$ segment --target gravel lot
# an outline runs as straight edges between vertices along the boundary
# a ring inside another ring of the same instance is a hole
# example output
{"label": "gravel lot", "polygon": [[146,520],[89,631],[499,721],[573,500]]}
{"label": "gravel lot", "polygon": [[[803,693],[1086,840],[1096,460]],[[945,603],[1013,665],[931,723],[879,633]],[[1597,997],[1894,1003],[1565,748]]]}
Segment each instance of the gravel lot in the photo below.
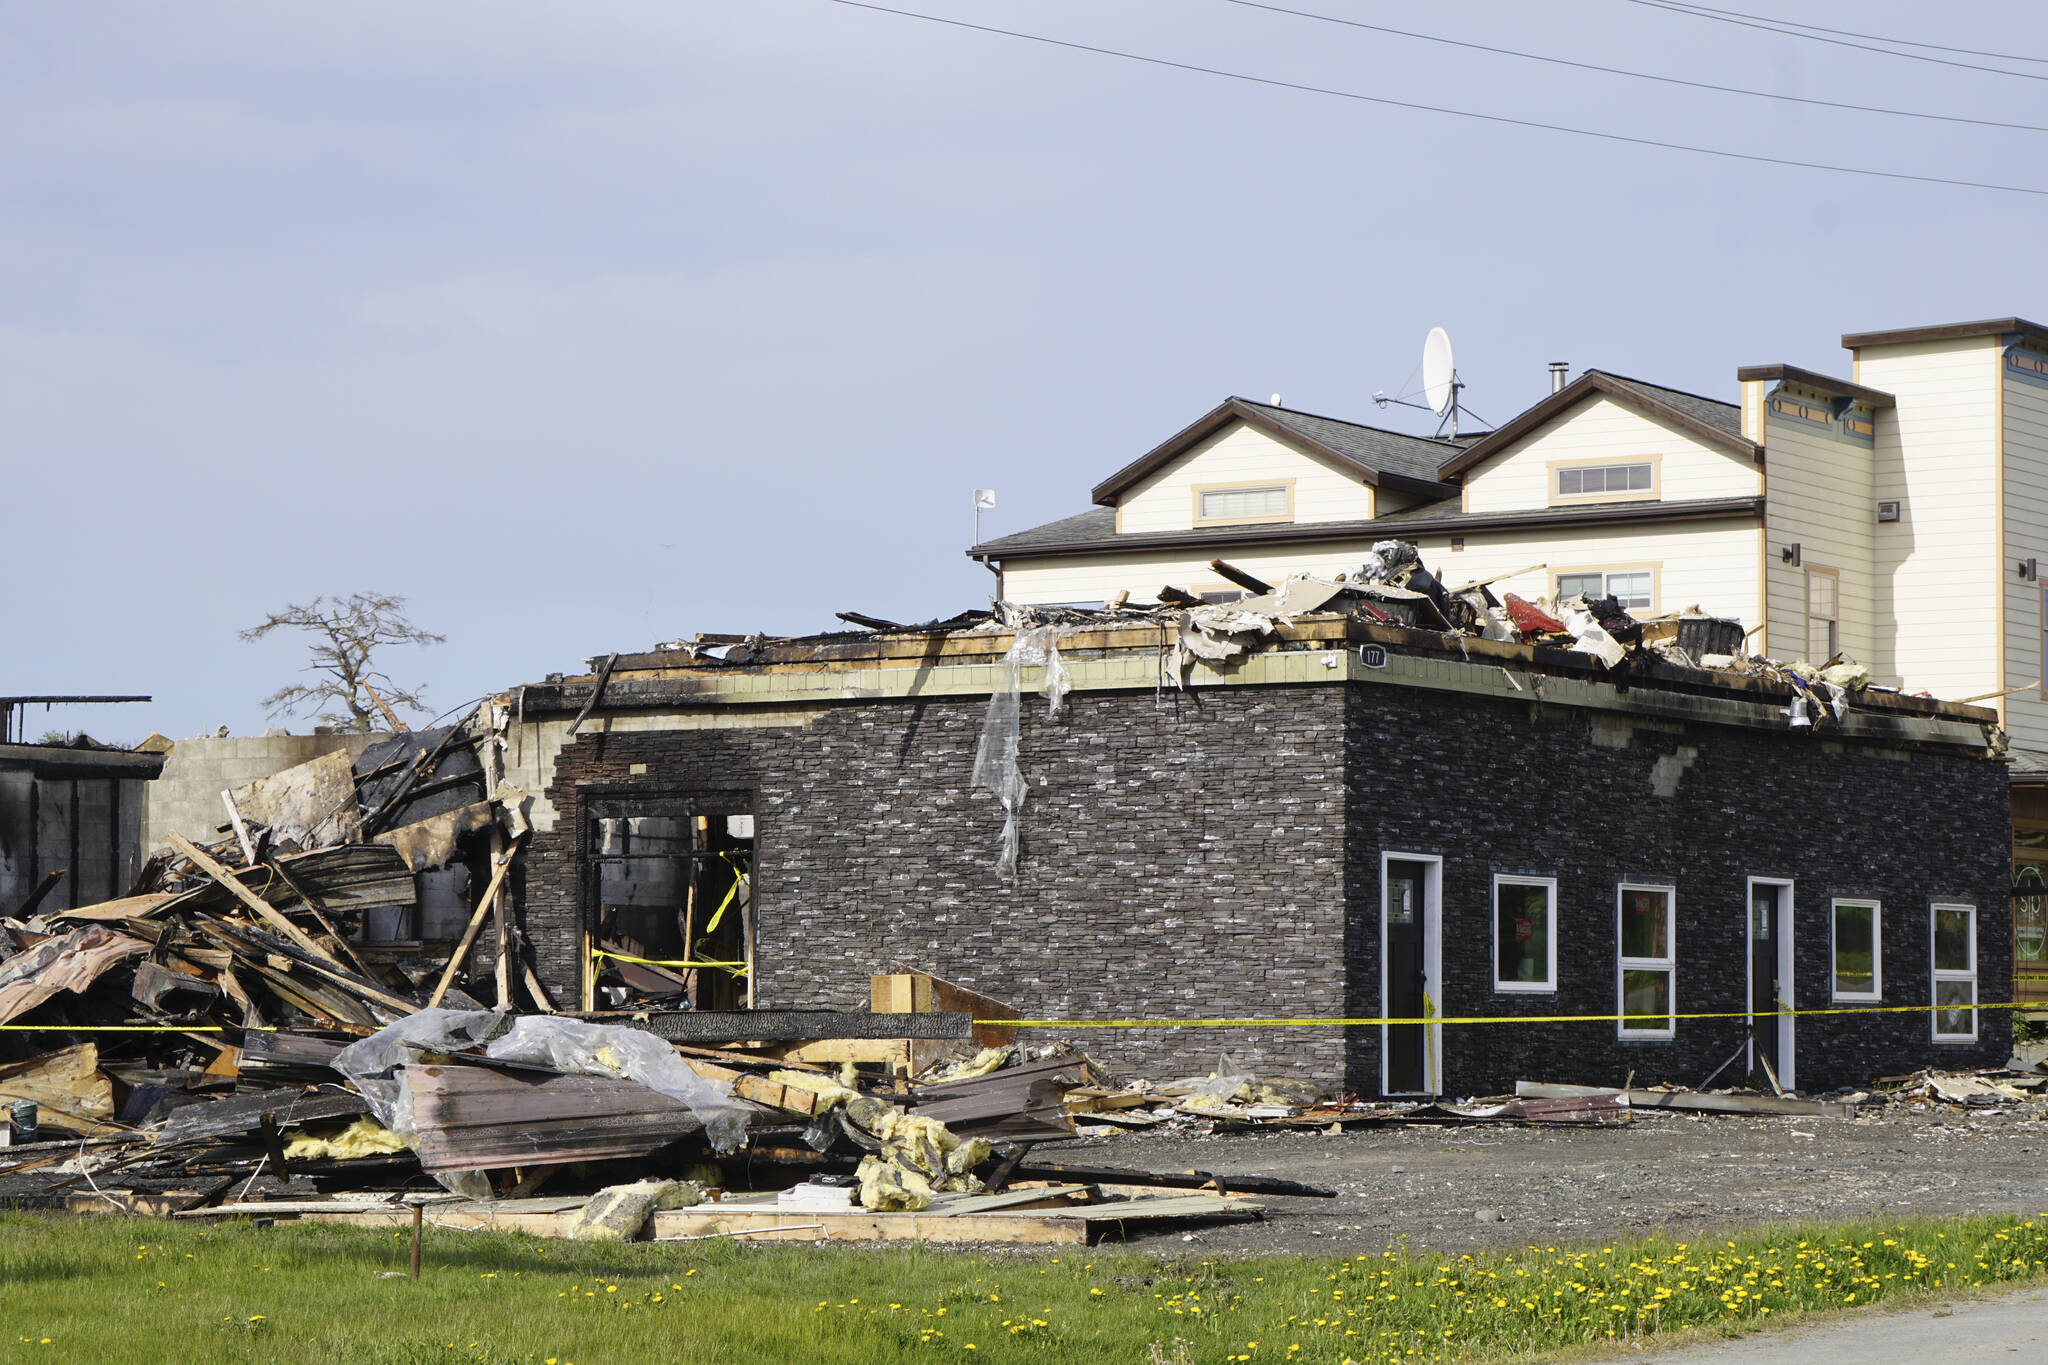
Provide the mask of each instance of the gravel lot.
{"label": "gravel lot", "polygon": [[1144,1168],[1280,1176],[1339,1191],[1337,1199],[1263,1197],[1265,1221],[1141,1234],[1131,1241],[1157,1251],[1363,1253],[1403,1242],[1412,1251],[1606,1241],[1660,1231],[1687,1238],[1724,1227],[1893,1215],[2048,1212],[2048,1109],[2037,1103],[2015,1112],[1924,1111],[1905,1105],[1867,1106],[1859,1119],[1794,1119],[1639,1112],[1621,1127],[1408,1126],[1330,1135],[1283,1131],[1196,1135],[1152,1131],[1048,1145],[1037,1153],[1045,1160]]}

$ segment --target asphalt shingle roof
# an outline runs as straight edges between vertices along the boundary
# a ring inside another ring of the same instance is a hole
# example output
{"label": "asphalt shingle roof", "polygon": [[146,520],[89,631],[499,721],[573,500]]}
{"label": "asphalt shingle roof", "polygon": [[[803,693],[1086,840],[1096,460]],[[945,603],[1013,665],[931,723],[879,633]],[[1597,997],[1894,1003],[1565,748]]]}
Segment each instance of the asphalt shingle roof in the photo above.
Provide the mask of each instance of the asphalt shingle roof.
{"label": "asphalt shingle roof", "polygon": [[1438,468],[1464,444],[1409,435],[1239,398],[1235,400],[1307,439],[1371,469],[1436,483]]}
{"label": "asphalt shingle roof", "polygon": [[1740,409],[1737,405],[1661,386],[1602,370],[1601,374],[1685,415],[1737,437],[1741,437]]}

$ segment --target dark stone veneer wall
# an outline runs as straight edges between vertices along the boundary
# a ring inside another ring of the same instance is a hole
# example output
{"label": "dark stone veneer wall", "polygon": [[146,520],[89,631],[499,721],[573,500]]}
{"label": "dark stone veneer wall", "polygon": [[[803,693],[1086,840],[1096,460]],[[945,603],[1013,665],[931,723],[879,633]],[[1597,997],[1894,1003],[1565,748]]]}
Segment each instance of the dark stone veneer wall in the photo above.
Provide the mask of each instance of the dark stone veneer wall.
{"label": "dark stone veneer wall", "polygon": [[[1382,851],[1443,857],[1445,1014],[1607,1014],[1615,1010],[1615,883],[1626,878],[1676,886],[1679,1011],[1739,1011],[1744,1000],[1746,876],[1795,879],[1798,1006],[1829,1006],[1828,897],[1882,898],[1885,1005],[1929,1001],[1929,901],[1963,900],[1979,907],[1980,1000],[2009,995],[2005,768],[1995,762],[1923,753],[1893,758],[1794,734],[1646,724],[1621,741],[1589,712],[1402,688],[1338,684],[1071,694],[1058,718],[1027,696],[1020,761],[1029,782],[1019,882],[994,876],[1001,811],[968,781],[986,702],[972,697],[840,705],[804,727],[583,734],[561,753],[550,793],[559,821],[534,842],[521,895],[525,925],[551,991],[575,999],[583,811],[596,799],[700,794],[702,810],[756,815],[759,1004],[861,1008],[870,971],[901,964],[935,972],[1049,1019],[1378,1016],[1378,924]],[[1741,1020],[1681,1020],[1674,1042],[1620,1042],[1611,1023],[1450,1026],[1444,1032],[1446,1093],[1498,1093],[1520,1076],[1600,1083],[1699,1082],[1741,1039]],[[1212,1070],[1223,1051],[1266,1072],[1302,1075],[1371,1095],[1380,1088],[1377,1029],[1078,1029],[1071,1034],[1112,1065],[1160,1078]],[[2007,1011],[1984,1011],[1977,1044],[1931,1044],[1925,1013],[1819,1016],[1798,1021],[1799,1084],[1812,1090],[1922,1066],[1991,1064],[2009,1055]],[[1498,997],[1491,989],[1490,884],[1496,870],[1559,878],[1559,992]],[[1672,797],[1654,794],[1653,767],[1690,751]]]}

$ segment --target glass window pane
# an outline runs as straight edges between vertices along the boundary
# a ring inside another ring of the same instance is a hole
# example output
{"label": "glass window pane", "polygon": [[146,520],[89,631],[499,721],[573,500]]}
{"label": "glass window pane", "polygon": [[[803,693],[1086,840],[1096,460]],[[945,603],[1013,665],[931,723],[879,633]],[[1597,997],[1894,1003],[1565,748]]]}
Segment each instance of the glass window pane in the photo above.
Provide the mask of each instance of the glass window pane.
{"label": "glass window pane", "polygon": [[1661,1029],[1669,1026],[1671,994],[1670,972],[1665,970],[1629,970],[1622,973],[1622,1013],[1627,1017],[1621,1022],[1624,1029]]}
{"label": "glass window pane", "polygon": [[1584,490],[1584,471],[1574,468],[1558,470],[1558,491],[1560,495],[1573,496],[1581,494]]}
{"label": "glass window pane", "polygon": [[1606,580],[1608,594],[1617,598],[1623,607],[1633,609],[1648,609],[1651,605],[1651,574],[1646,572],[1608,574]]}
{"label": "glass window pane", "polygon": [[1496,933],[1498,981],[1535,983],[1548,981],[1551,922],[1549,890],[1546,886],[1503,883],[1496,886]]}
{"label": "glass window pane", "polygon": [[1575,596],[1597,597],[1602,595],[1602,576],[1596,572],[1591,574],[1560,574],[1558,580],[1558,595],[1560,599]]}
{"label": "glass window pane", "polygon": [[1774,887],[1755,887],[1752,892],[1752,938],[1757,941],[1768,941],[1773,937],[1777,894]]}
{"label": "glass window pane", "polygon": [[1939,908],[1935,913],[1934,964],[1937,971],[1969,972],[1974,966],[1971,955],[1970,932],[1972,913],[1968,908]]}
{"label": "glass window pane", "polygon": [[1842,904],[1835,907],[1834,953],[1834,990],[1836,994],[1871,994],[1875,988],[1875,906]]}
{"label": "glass window pane", "polygon": [[1629,482],[1627,487],[1632,491],[1648,491],[1651,487],[1651,466],[1647,464],[1628,465]]}
{"label": "glass window pane", "polygon": [[1626,958],[1660,959],[1668,956],[1668,928],[1666,912],[1668,893],[1654,890],[1627,890],[1622,896],[1621,955]]}
{"label": "glass window pane", "polygon": [[2022,865],[2016,876],[2012,903],[2015,957],[2022,962],[2039,963],[2048,955],[2048,890],[2038,866]]}
{"label": "glass window pane", "polygon": [[1258,488],[1204,491],[1201,495],[1202,517],[1206,519],[1225,519],[1271,517],[1284,517],[1287,512],[1287,491],[1282,485]]}
{"label": "glass window pane", "polygon": [[1942,1035],[1970,1035],[1974,1033],[1973,1010],[1967,1008],[1975,1004],[1975,983],[1971,981],[1940,981],[1935,984],[1935,1004],[1939,1007],[1936,1012],[1935,1033]]}

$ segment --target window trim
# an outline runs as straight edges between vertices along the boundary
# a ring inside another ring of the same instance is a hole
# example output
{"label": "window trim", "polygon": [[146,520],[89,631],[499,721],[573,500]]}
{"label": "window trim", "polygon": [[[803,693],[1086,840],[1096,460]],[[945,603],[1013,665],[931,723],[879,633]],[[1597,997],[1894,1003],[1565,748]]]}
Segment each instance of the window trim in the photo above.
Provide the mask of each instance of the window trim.
{"label": "window trim", "polygon": [[[1931,901],[1929,905],[1929,914],[1930,1022],[1931,1039],[1937,1042],[1966,1043],[1975,1042],[1979,1036],[1978,953],[1979,908],[1973,903]],[[1941,970],[1937,964],[1937,926],[1940,912],[1956,910],[1967,911],[1969,916],[1969,971]],[[1945,982],[1967,982],[1970,987],[1969,1031],[1965,1033],[1944,1033],[1940,1031],[1939,988]]]}
{"label": "window trim", "polygon": [[[1614,925],[1616,933],[1616,1019],[1617,1037],[1626,1040],[1673,1040],[1678,1009],[1676,966],[1676,884],[1622,881],[1616,884]],[[1622,914],[1625,897],[1630,891],[1649,891],[1663,893],[1666,906],[1666,956],[1662,958],[1632,958],[1623,954]],[[1667,972],[1670,982],[1667,1000],[1668,1016],[1662,1029],[1632,1028],[1625,1017],[1624,977],[1630,970]]]}
{"label": "window trim", "polygon": [[[1842,603],[1840,570],[1823,566],[1807,565],[1804,569],[1802,610],[1805,626],[1801,647],[1810,656],[1814,622],[1818,620],[1827,621],[1832,625],[1835,647],[1828,657],[1842,650],[1841,613]],[[1825,577],[1833,581],[1835,613],[1833,617],[1816,617],[1812,611],[1812,585],[1816,576]],[[1825,665],[1826,659],[1811,659],[1816,666]]]}
{"label": "window trim", "polygon": [[[1546,462],[1546,484],[1547,506],[1568,506],[1601,503],[1660,501],[1662,492],[1661,453],[1628,456],[1555,460]],[[1558,491],[1560,472],[1567,469],[1609,468],[1645,464],[1650,467],[1650,487],[1646,490],[1633,490],[1621,493],[1563,494]]]}
{"label": "window trim", "polygon": [[1549,580],[1551,599],[1554,603],[1561,598],[1561,581],[1564,577],[1597,574],[1601,576],[1603,592],[1605,596],[1608,575],[1620,573],[1648,573],[1650,577],[1650,604],[1643,608],[1630,608],[1631,612],[1640,611],[1647,615],[1658,614],[1661,597],[1662,562],[1657,562],[1597,565],[1573,565],[1551,570]]}
{"label": "window trim", "polygon": [[[1844,896],[1831,898],[1829,922],[1829,972],[1831,999],[1836,1002],[1876,1002],[1882,1000],[1882,901],[1876,898]],[[1866,907],[1872,911],[1872,989],[1867,992],[1843,991],[1839,984],[1838,947],[1838,913],[1843,906]]]}
{"label": "window trim", "polygon": [[[1558,903],[1557,878],[1552,876],[1494,873],[1492,879],[1491,920],[1493,990],[1500,994],[1556,994],[1558,990],[1557,956],[1558,952]],[[1500,919],[1499,892],[1502,885],[1537,886],[1546,888],[1548,921],[1546,976],[1540,981],[1506,981],[1500,977]]]}
{"label": "window trim", "polygon": [[[1193,527],[1292,523],[1295,519],[1295,479],[1281,478],[1191,485],[1191,514]],[[1275,488],[1282,491],[1286,505],[1284,513],[1278,516],[1229,517],[1208,518],[1202,515],[1202,501],[1204,493],[1253,490]]]}

